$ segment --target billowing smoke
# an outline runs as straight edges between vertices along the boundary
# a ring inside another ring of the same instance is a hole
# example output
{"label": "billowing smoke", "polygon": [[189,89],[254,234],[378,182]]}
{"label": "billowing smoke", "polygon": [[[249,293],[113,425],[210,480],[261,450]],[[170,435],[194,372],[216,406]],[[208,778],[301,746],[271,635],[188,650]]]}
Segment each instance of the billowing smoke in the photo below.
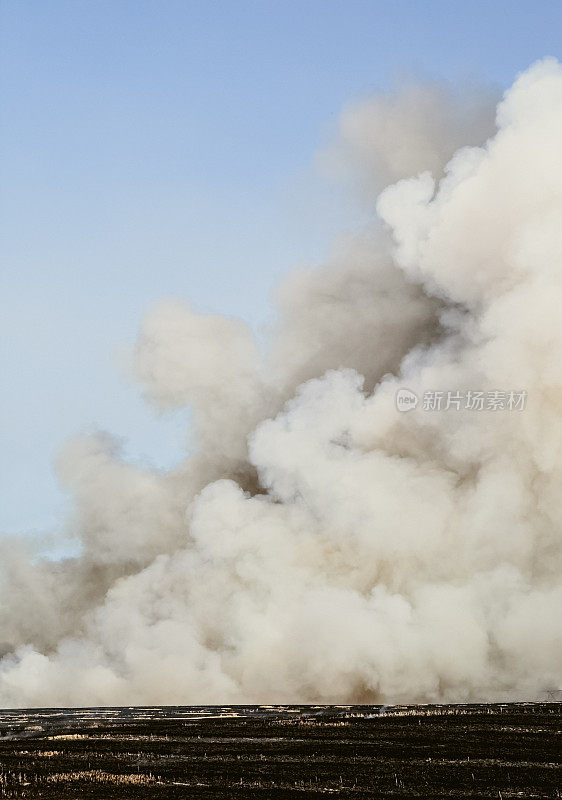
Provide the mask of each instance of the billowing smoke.
{"label": "billowing smoke", "polygon": [[[132,364],[148,399],[163,410],[192,406],[194,454],[170,473],[139,469],[121,460],[118,441],[105,434],[70,441],[57,463],[61,482],[74,496],[75,510],[68,529],[82,542],[80,556],[55,562],[25,553],[13,540],[5,545],[2,560],[0,706],[166,703],[453,701],[538,698],[546,687],[560,686],[562,658],[560,537],[562,518],[562,67],[545,59],[520,76],[493,113],[488,96],[462,98],[432,86],[370,101],[344,114],[338,148],[358,172],[367,197],[379,192],[376,218],[364,234],[343,237],[326,267],[292,274],[277,293],[278,320],[264,356],[247,325],[233,319],[194,313],[186,302],[162,303],[143,322]],[[399,388],[418,396],[418,406],[407,413],[396,408]],[[468,402],[483,391],[484,407]]]}

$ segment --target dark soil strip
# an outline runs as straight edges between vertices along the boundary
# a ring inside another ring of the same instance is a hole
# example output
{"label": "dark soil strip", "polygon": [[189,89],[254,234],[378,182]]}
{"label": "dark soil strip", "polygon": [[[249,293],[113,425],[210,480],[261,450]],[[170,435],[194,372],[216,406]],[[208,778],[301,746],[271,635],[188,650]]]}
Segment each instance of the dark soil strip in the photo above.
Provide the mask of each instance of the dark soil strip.
{"label": "dark soil strip", "polygon": [[245,800],[304,800],[308,798],[424,798],[428,800],[476,798],[559,798],[561,789],[560,746],[561,705],[557,703],[488,705],[373,707],[193,707],[10,711],[0,712],[0,798],[40,798],[62,800],[125,798],[201,800],[215,798]]}

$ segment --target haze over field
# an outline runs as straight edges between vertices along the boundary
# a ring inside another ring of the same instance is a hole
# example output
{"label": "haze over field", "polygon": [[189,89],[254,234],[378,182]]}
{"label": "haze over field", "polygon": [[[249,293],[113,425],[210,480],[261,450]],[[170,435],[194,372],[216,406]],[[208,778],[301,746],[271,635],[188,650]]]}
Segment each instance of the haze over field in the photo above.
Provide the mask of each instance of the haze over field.
{"label": "haze over field", "polygon": [[[338,142],[321,160],[353,172],[367,204],[378,197],[371,227],[361,235],[342,236],[324,268],[290,274],[277,293],[279,317],[264,356],[247,325],[232,318],[195,314],[185,301],[165,301],[145,317],[130,363],[149,401],[164,410],[192,405],[196,454],[170,473],[143,470],[121,461],[118,440],[105,433],[68,442],[58,462],[59,478],[76,500],[69,526],[83,546],[80,557],[53,562],[29,553],[15,540],[2,544],[0,706],[237,703],[470,701],[533,699],[562,682],[560,548],[562,456],[562,317],[562,66],[548,58],[521,74],[496,108],[486,92],[463,95],[430,84],[374,98],[343,114]],[[523,411],[465,409],[396,411],[395,394],[403,386],[415,392],[527,391],[527,405]]]}

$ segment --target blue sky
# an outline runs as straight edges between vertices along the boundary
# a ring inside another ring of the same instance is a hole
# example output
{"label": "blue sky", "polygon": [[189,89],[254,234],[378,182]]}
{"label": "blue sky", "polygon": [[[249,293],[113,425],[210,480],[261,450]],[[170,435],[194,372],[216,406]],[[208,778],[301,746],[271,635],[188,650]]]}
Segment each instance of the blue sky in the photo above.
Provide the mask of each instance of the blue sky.
{"label": "blue sky", "polygon": [[197,309],[240,315],[257,327],[271,314],[267,299],[281,272],[296,264],[319,261],[338,225],[350,223],[334,188],[313,177],[313,153],[330,141],[341,107],[376,90],[390,88],[399,74],[460,80],[475,77],[506,87],[520,69],[543,55],[561,56],[562,4],[559,0],[469,2],[425,0],[5,0],[0,5],[1,175],[1,423],[2,427],[0,531],[11,532],[52,529],[63,517],[65,500],[57,489],[51,465],[56,448],[74,431],[102,427],[126,438],[128,457],[166,467],[181,457],[185,416],[156,419],[115,367],[115,345],[132,341],[143,314],[160,297],[172,294],[189,297]]}

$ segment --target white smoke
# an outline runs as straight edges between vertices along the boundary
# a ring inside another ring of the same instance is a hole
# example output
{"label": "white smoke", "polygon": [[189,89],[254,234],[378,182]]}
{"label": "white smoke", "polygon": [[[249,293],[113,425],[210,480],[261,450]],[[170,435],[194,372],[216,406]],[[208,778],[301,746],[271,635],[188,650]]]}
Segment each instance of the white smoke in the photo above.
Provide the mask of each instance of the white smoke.
{"label": "white smoke", "polygon": [[319,165],[329,174],[350,179],[357,184],[364,198],[371,202],[386,185],[426,170],[431,171],[436,178],[441,178],[445,166],[458,148],[470,145],[479,145],[494,132],[494,120],[497,97],[487,86],[465,85],[454,90],[446,83],[430,83],[423,85],[404,85],[398,92],[382,93],[351,106],[342,113],[335,145],[321,152],[318,157]]}
{"label": "white smoke", "polygon": [[[522,73],[498,106],[495,134],[487,96],[466,105],[434,88],[374,101],[344,119],[345,148],[367,186],[402,179],[384,189],[376,204],[380,218],[364,235],[344,238],[327,267],[291,275],[278,294],[279,319],[266,356],[261,356],[249,328],[236,320],[196,314],[185,303],[162,303],[143,323],[132,366],[150,400],[163,408],[192,406],[197,453],[170,474],[138,469],[121,461],[117,442],[106,434],[70,442],[59,460],[59,476],[76,500],[69,528],[82,542],[81,556],[56,562],[30,557],[13,540],[4,546],[1,617],[0,706],[194,703],[466,701],[535,698],[562,679],[560,550],[562,465],[562,67],[550,58]],[[394,394],[402,386],[414,391],[526,390],[525,411],[396,411]]]}

